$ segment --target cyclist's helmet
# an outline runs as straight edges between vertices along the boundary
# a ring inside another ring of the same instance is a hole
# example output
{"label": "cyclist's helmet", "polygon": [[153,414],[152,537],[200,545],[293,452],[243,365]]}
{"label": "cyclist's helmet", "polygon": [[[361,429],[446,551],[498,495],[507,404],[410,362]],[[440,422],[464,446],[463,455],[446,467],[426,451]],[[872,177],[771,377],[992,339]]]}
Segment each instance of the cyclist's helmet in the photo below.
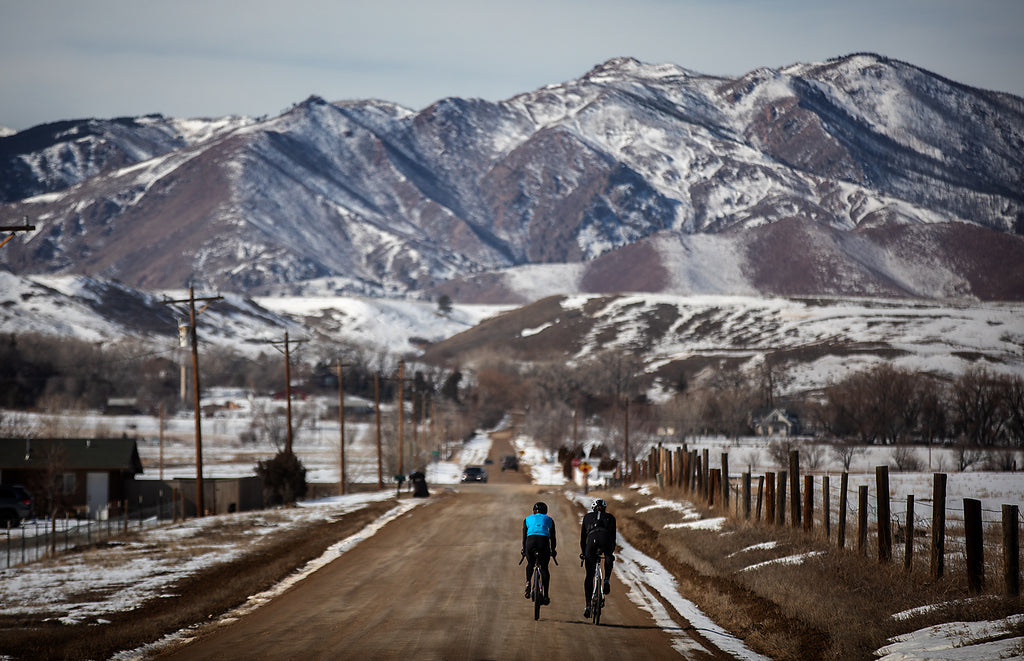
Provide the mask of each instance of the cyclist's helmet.
{"label": "cyclist's helmet", "polygon": [[600,509],[602,511],[606,509],[607,505],[606,501],[602,499],[596,499],[594,502],[592,507],[595,511]]}
{"label": "cyclist's helmet", "polygon": [[548,508],[545,502],[536,502],[533,507],[533,512],[536,513],[547,514]]}

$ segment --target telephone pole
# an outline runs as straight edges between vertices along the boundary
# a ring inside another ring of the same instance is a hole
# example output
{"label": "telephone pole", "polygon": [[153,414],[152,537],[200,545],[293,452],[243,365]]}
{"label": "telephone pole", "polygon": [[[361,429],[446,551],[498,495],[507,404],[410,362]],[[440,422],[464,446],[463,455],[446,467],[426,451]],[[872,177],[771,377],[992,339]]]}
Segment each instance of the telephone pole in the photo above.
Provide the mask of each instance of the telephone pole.
{"label": "telephone pole", "polygon": [[376,430],[377,469],[378,485],[378,490],[382,490],[384,486],[383,481],[382,453],[381,432],[380,396],[379,379],[379,373],[374,373],[374,392],[375,408]]}
{"label": "telephone pole", "polygon": [[[189,333],[191,345],[193,380],[193,396],[195,435],[196,469],[196,505],[198,518],[204,516],[203,482],[202,471],[202,441],[200,395],[200,379],[198,365],[198,344],[196,322],[196,317],[204,311],[212,301],[222,300],[222,296],[195,298],[193,288],[191,285],[188,291],[189,295],[188,299],[172,300],[165,300],[165,304],[172,304],[189,303]],[[196,301],[207,301],[207,305],[197,312],[195,308]]]}
{"label": "telephone pole", "polygon": [[345,428],[344,405],[343,382],[343,364],[340,358],[337,361],[338,391],[340,442],[339,495],[343,495],[346,493],[345,478],[346,469],[345,456]]}
{"label": "telephone pole", "polygon": [[273,341],[269,343],[275,345],[284,344],[286,389],[286,413],[287,421],[286,444],[285,452],[289,455],[293,453],[293,436],[292,419],[291,398],[290,357],[290,344],[297,344],[309,341],[305,340],[290,341],[287,330],[283,341]]}
{"label": "telephone pole", "polygon": [[404,475],[404,415],[404,393],[403,389],[404,383],[404,369],[405,365],[404,360],[400,360],[397,384],[398,386],[398,466],[397,475]]}

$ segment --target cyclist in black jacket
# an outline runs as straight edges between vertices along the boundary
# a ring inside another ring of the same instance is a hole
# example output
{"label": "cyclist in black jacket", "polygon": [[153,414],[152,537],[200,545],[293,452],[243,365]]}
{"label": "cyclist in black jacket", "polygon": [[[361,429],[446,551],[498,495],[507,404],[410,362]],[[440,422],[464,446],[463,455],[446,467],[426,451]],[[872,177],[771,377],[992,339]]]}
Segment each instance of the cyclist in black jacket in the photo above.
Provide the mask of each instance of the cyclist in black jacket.
{"label": "cyclist in black jacket", "polygon": [[597,559],[600,552],[605,553],[603,593],[607,595],[610,591],[610,577],[614,560],[613,553],[616,543],[615,517],[606,512],[607,504],[603,499],[596,499],[593,504],[593,510],[585,515],[582,522],[580,542],[581,556],[584,562],[586,573],[584,585],[586,604],[584,618],[590,618],[591,603],[590,599],[593,587]]}

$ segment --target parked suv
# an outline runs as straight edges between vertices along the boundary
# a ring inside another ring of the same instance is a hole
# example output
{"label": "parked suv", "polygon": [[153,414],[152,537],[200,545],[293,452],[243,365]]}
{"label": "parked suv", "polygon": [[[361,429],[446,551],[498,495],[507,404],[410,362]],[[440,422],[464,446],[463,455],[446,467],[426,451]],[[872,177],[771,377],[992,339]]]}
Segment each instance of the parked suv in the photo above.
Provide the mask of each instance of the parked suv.
{"label": "parked suv", "polygon": [[503,457],[501,469],[503,471],[507,469],[510,470],[514,470],[518,472],[519,463],[517,457],[511,455]]}
{"label": "parked suv", "polygon": [[30,516],[32,509],[32,499],[30,494],[21,487],[14,487],[6,485],[0,485],[0,526],[6,527],[9,525],[13,527],[19,526],[22,520]]}

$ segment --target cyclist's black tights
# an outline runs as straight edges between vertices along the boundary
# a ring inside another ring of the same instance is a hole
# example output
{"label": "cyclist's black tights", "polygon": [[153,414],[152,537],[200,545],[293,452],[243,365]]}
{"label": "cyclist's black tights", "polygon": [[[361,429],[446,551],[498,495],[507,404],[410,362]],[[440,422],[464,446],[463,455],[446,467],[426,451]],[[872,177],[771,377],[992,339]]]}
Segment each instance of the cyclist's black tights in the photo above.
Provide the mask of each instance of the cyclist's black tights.
{"label": "cyclist's black tights", "polygon": [[546,596],[548,593],[549,577],[549,571],[548,564],[550,556],[550,538],[540,535],[531,535],[526,538],[526,547],[525,549],[528,562],[526,570],[526,578],[528,582],[532,579],[534,564],[534,560],[533,551],[536,550],[537,556],[537,560],[540,564],[540,568],[544,593]]}
{"label": "cyclist's black tights", "polygon": [[[589,536],[586,542],[586,548],[584,554],[584,565],[586,573],[584,586],[585,590],[585,597],[588,603],[592,594],[595,573],[595,568],[598,554],[602,551],[601,546],[595,536]],[[604,572],[604,580],[610,579],[614,561],[611,549],[605,549]]]}

